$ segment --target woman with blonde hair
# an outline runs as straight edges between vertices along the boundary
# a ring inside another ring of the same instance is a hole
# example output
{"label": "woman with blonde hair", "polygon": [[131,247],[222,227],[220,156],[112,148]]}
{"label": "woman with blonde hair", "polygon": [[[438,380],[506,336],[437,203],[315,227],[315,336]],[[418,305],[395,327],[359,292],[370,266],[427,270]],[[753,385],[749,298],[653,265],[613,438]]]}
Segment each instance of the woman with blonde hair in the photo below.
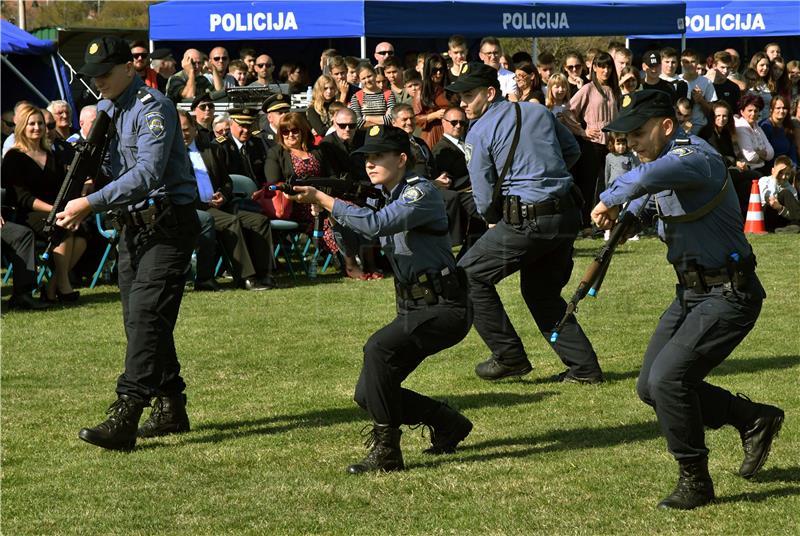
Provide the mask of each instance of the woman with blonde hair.
{"label": "woman with blonde hair", "polygon": [[307,119],[311,126],[313,133],[317,136],[325,136],[328,129],[332,126],[333,116],[329,109],[331,103],[338,100],[339,96],[339,90],[335,80],[330,75],[321,75],[315,83],[312,92],[312,100],[306,112]]}
{"label": "woman with blonde hair", "polygon": [[[52,208],[64,178],[63,167],[58,164],[47,137],[43,110],[31,105],[23,105],[18,112],[18,120],[15,127],[15,143],[3,158],[1,172],[5,186],[12,186],[17,199],[17,222],[25,224],[33,229],[38,238],[45,240],[49,238],[43,232],[45,221]],[[53,251],[54,273],[42,295],[44,301],[76,302],[80,293],[72,289],[68,274],[86,250],[86,239],[83,235],[64,231],[63,238]]]}

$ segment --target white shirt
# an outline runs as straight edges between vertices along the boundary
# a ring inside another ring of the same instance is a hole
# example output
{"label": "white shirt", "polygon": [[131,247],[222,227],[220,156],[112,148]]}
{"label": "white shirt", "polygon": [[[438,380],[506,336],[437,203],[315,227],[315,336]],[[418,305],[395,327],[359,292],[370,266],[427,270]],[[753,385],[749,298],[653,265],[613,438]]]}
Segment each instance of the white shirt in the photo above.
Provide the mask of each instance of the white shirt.
{"label": "white shirt", "polygon": [[454,137],[448,134],[444,133],[443,136],[453,143],[453,144],[457,146],[462,153],[465,153],[465,142]]}
{"label": "white shirt", "polygon": [[[230,74],[226,74],[223,78],[223,88],[225,89],[230,88],[234,88],[238,86],[236,79]],[[210,73],[205,73],[206,74],[202,75],[210,81],[213,87],[213,75]]]}
{"label": "white shirt", "polygon": [[15,137],[14,133],[12,133],[7,137],[2,146],[2,156],[6,156],[5,155],[10,148],[14,145],[15,141]]}
{"label": "white shirt", "polygon": [[498,71],[498,78],[500,85],[501,92],[504,97],[508,95],[516,92],[517,88],[515,77],[514,73],[501,67]]}
{"label": "white shirt", "polygon": [[708,120],[702,106],[694,101],[691,97],[693,92],[694,87],[699,87],[706,101],[713,102],[717,100],[717,96],[713,84],[706,78],[702,76],[698,76],[690,81],[682,77],[680,78],[688,84],[688,97],[692,104],[692,111],[691,118],[692,126],[690,134],[697,135],[703,126],[707,124]]}
{"label": "white shirt", "polygon": [[757,150],[766,150],[767,161],[774,157],[774,150],[767,138],[765,133],[759,126],[751,127],[749,123],[745,119],[740,116],[736,115],[734,121],[737,139],[744,158],[750,169],[757,169],[763,167],[766,162],[757,155]]}

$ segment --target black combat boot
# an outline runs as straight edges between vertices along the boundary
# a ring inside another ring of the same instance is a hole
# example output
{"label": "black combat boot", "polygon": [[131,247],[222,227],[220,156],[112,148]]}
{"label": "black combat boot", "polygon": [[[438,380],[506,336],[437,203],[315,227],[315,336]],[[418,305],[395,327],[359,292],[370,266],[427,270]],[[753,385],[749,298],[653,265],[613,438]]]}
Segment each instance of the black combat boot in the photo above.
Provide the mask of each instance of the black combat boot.
{"label": "black combat boot", "polygon": [[455,410],[444,402],[425,422],[431,429],[431,442],[432,446],[423,452],[427,454],[442,454],[455,452],[457,445],[468,436],[473,427],[472,422],[462,414]]}
{"label": "black combat boot", "polygon": [[188,432],[191,428],[186,410],[186,395],[181,393],[177,395],[161,397],[157,397],[152,411],[149,417],[137,431],[137,436],[141,438],[147,438],[161,436],[176,433]]}
{"label": "black combat boot", "polygon": [[675,490],[658,504],[658,508],[665,509],[676,509],[689,510],[711,503],[715,498],[713,483],[708,472],[707,457],[699,460],[687,462],[679,462],[679,479]]}
{"label": "black combat boot", "polygon": [[744,395],[738,394],[732,404],[732,410],[740,415],[748,415],[737,424],[740,435],[744,452],[744,458],[739,471],[740,476],[750,480],[763,467],[768,457],[773,440],[781,429],[784,418],[784,411],[774,406],[753,402]]}
{"label": "black combat boot", "polygon": [[494,356],[490,356],[487,360],[478,364],[475,369],[476,375],[482,379],[492,381],[510,377],[517,377],[525,375],[532,371],[533,365],[526,359],[512,363],[499,362]]}
{"label": "black combat boot", "polygon": [[135,447],[137,427],[145,404],[137,401],[126,395],[119,395],[118,399],[110,406],[106,412],[109,416],[107,420],[92,428],[82,428],[79,433],[79,438],[89,443],[107,449],[129,451]]}
{"label": "black combat boot", "polygon": [[371,449],[367,456],[360,462],[349,466],[346,471],[351,474],[358,474],[373,471],[395,471],[404,469],[404,464],[400,447],[400,439],[401,433],[400,429],[386,425],[375,424],[369,433],[364,445]]}

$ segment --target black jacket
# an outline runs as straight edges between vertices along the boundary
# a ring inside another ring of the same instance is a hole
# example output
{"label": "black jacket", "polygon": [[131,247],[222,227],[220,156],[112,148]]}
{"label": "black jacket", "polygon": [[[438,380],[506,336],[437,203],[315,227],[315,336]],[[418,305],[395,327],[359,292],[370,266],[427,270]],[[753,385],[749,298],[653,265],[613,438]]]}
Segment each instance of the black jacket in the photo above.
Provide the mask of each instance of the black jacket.
{"label": "black jacket", "polygon": [[432,151],[436,169],[439,173],[446,172],[451,180],[451,189],[460,190],[469,186],[470,182],[465,155],[460,149],[447,138],[443,136],[435,146]]}

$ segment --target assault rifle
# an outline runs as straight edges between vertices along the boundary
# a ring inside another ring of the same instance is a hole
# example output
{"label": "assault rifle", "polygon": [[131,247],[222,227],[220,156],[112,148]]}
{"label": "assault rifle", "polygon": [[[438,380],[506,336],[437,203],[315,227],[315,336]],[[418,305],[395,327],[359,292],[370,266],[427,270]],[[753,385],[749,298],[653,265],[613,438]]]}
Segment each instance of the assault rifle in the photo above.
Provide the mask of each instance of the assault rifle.
{"label": "assault rifle", "polygon": [[105,111],[99,111],[86,140],[78,144],[72,161],[49,214],[44,223],[43,232],[48,238],[48,245],[41,259],[48,261],[53,249],[62,242],[66,231],[62,228],[56,225],[56,215],[63,210],[69,201],[79,197],[85,181],[89,177],[96,177],[100,170],[108,144],[111,119]]}
{"label": "assault rifle", "polygon": [[569,319],[577,313],[578,303],[587,295],[595,297],[599,291],[609,267],[611,260],[616,248],[620,242],[630,236],[638,223],[643,210],[648,203],[650,196],[648,196],[635,214],[628,210],[624,211],[611,232],[608,240],[596,255],[584,274],[574,294],[568,304],[564,315],[554,328],[550,338],[550,343],[555,343],[561,330]]}

